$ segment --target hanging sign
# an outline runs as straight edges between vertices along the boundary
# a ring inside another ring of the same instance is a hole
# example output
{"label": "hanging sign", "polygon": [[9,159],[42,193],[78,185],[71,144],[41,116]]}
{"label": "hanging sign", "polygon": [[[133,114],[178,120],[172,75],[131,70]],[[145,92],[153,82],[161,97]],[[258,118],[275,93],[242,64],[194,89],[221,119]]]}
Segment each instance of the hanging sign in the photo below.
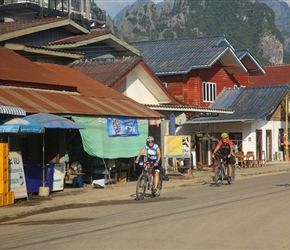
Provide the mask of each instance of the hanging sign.
{"label": "hanging sign", "polygon": [[27,198],[27,190],[26,186],[25,175],[23,165],[21,152],[12,152],[14,151],[10,152],[8,157],[9,159],[9,173],[10,187],[10,191],[14,191],[14,198],[16,199],[23,198]]}
{"label": "hanging sign", "polygon": [[135,118],[121,117],[113,116],[107,118],[107,124],[108,134],[110,137],[119,136],[137,136],[139,135],[137,119]]}

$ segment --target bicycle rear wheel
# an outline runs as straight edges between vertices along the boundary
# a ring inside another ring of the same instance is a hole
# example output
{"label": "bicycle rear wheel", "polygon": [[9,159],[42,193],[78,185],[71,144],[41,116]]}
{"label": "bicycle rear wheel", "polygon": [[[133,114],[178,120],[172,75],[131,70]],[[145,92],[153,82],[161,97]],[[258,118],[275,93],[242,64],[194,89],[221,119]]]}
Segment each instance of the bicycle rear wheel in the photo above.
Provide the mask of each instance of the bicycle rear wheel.
{"label": "bicycle rear wheel", "polygon": [[222,171],[221,166],[217,166],[215,172],[214,178],[214,182],[216,185],[217,186],[221,186],[221,185],[223,181],[223,175]]}
{"label": "bicycle rear wheel", "polygon": [[142,173],[138,178],[136,188],[136,198],[137,200],[141,200],[144,199],[145,193],[146,193],[147,183],[147,175],[146,175]]}

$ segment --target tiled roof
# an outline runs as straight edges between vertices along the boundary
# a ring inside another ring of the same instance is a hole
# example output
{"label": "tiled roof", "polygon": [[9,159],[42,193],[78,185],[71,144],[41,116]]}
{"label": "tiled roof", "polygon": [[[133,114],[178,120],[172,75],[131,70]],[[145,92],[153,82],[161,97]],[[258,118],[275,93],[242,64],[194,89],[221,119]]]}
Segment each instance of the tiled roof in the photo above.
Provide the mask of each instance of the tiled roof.
{"label": "tiled roof", "polygon": [[289,64],[287,65],[265,66],[263,68],[266,73],[264,76],[250,76],[249,81],[249,86],[267,86],[272,85],[289,84],[290,82],[290,66]]}
{"label": "tiled roof", "polygon": [[235,89],[231,88],[227,88],[223,90],[217,98],[215,102],[210,106],[211,108],[230,109],[234,109],[234,114],[221,114],[215,117],[203,117],[197,118],[187,122],[186,124],[203,123],[231,122],[235,122],[237,121],[241,122],[249,121],[264,120],[275,111],[278,106],[286,94],[289,93],[289,85],[277,85],[273,86],[260,87],[238,88]]}
{"label": "tiled roof", "polygon": [[25,109],[26,112],[37,112],[44,111],[52,113],[64,113],[105,115],[112,114],[124,116],[149,117],[162,117],[162,115],[136,102],[124,95],[90,78],[75,70],[65,66],[51,64],[35,63],[25,58],[6,48],[0,47],[0,66],[0,80],[1,86],[0,97],[0,105],[17,106]]}
{"label": "tiled roof", "polygon": [[75,61],[75,62],[70,64],[69,66],[86,75],[93,79],[97,80],[107,86],[111,87],[130,72],[133,68],[137,66],[142,59],[141,57],[137,56],[132,57],[131,55],[127,57],[109,58],[104,59],[88,60]]}
{"label": "tiled roof", "polygon": [[[181,101],[174,96],[168,89],[164,87],[160,80],[156,77],[148,66],[143,62],[142,57],[138,56],[128,56],[126,57],[121,57],[100,59],[96,59],[76,61],[69,66],[86,75],[106,85],[107,86],[115,88],[136,66],[141,65],[148,74],[152,76],[152,81],[154,85],[151,88],[156,90],[154,92],[157,96],[157,89],[163,91],[163,95],[167,96],[173,104],[187,105]],[[148,88],[150,88],[149,81],[145,80]],[[140,79],[141,82],[145,79]]]}
{"label": "tiled roof", "polygon": [[193,69],[205,68],[209,68],[224,55],[228,53],[230,56],[224,58],[222,63],[227,66],[235,66],[236,70],[239,70],[239,73],[246,72],[246,70],[235,54],[231,46],[225,38],[224,36],[217,36],[213,37],[190,38],[184,39],[168,39],[130,43],[130,44],[139,50],[144,60],[156,75],[177,74],[182,74],[187,73]]}

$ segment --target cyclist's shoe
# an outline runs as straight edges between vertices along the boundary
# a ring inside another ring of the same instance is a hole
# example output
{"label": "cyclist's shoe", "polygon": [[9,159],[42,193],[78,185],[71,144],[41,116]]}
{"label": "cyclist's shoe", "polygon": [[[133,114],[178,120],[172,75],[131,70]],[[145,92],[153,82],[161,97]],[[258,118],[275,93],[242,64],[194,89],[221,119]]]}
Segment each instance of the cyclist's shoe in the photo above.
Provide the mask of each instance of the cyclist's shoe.
{"label": "cyclist's shoe", "polygon": [[152,192],[155,194],[157,191],[157,189],[156,188],[152,188]]}
{"label": "cyclist's shoe", "polygon": [[232,176],[228,176],[228,184],[231,184],[233,179],[232,180]]}

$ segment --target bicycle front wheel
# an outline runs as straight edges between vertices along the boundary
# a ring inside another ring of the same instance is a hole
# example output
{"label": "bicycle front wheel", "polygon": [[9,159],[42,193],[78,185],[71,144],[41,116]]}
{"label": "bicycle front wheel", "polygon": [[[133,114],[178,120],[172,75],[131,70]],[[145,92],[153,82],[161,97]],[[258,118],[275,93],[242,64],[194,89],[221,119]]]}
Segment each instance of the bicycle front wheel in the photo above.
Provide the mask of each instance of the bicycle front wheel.
{"label": "bicycle front wheel", "polygon": [[216,186],[220,186],[222,184],[223,180],[223,175],[222,171],[221,166],[217,166],[215,171],[214,180],[214,184],[215,182]]}
{"label": "bicycle front wheel", "polygon": [[144,199],[145,193],[146,193],[147,183],[147,175],[146,175],[142,173],[138,178],[136,188],[136,198],[137,200],[141,200]]}

